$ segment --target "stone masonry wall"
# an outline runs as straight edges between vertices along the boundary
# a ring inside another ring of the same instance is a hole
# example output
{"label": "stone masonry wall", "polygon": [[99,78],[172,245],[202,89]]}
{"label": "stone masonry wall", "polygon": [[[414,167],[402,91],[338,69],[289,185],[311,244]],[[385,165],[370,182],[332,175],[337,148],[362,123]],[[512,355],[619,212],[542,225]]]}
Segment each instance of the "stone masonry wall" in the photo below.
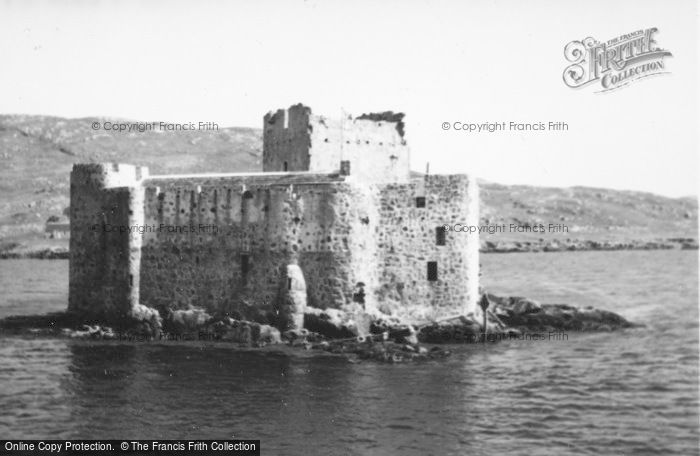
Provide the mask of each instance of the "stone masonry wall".
{"label": "stone masonry wall", "polygon": [[[222,313],[264,321],[273,321],[281,310],[278,303],[285,302],[287,265],[297,264],[303,272],[307,288],[308,305],[338,307],[353,293],[348,271],[351,255],[349,240],[351,219],[355,218],[356,194],[352,185],[344,183],[341,177],[310,174],[273,178],[263,175],[243,177],[237,176],[213,178],[202,176],[181,179],[155,178],[146,182],[144,225],[155,229],[144,231],[141,265],[141,303],[165,311],[194,305],[203,307],[213,313]],[[195,227],[187,232],[170,232],[171,227]]]}
{"label": "stone masonry wall", "polygon": [[292,171],[334,172],[338,170],[339,162],[328,168],[311,168],[309,161],[310,138],[311,128],[310,120],[311,114],[311,109],[300,104],[291,107],[287,110],[280,109],[274,113],[269,113],[264,117],[263,126],[263,172]]}
{"label": "stone masonry wall", "polygon": [[[475,224],[478,219],[478,192],[475,181],[465,176],[424,176],[408,183],[368,184],[353,176],[311,173],[157,177],[137,178],[135,168],[121,165],[117,168],[94,167],[81,168],[77,165],[72,177],[72,212],[70,309],[88,315],[102,315],[111,319],[125,316],[137,302],[157,309],[165,316],[169,310],[198,306],[214,313],[278,324],[289,292],[288,266],[297,265],[304,277],[308,306],[340,308],[352,302],[359,286],[365,291],[364,308],[404,317],[416,321],[475,312],[478,289],[478,238],[462,232],[446,232],[444,245],[436,245],[437,229],[448,223]],[[427,262],[437,262],[437,280],[427,280]],[[112,229],[85,230],[94,224]],[[417,197],[425,198],[425,207],[417,207]],[[118,227],[131,228],[124,234]]]}
{"label": "stone masonry wall", "polygon": [[140,238],[111,228],[139,223],[143,208],[141,180],[149,173],[147,169],[128,165],[106,164],[74,165],[71,177],[71,215],[70,260],[69,311],[79,313],[91,318],[121,319],[127,316],[133,304],[138,301],[138,269],[140,261]]}
{"label": "stone masonry wall", "polygon": [[352,175],[361,181],[368,183],[379,183],[390,182],[407,183],[410,176],[410,160],[408,146],[398,130],[395,122],[370,120],[347,117],[336,120],[318,116],[310,116],[310,138],[309,165],[311,170],[338,169],[340,161],[349,161]]}
{"label": "stone masonry wall", "polygon": [[339,119],[334,119],[312,114],[310,108],[300,105],[294,105],[288,109],[269,113],[264,117],[263,132],[263,172],[286,171],[308,171],[320,173],[338,172],[341,161],[349,161],[352,174],[365,183],[390,182],[408,183],[410,174],[410,162],[409,151],[398,123],[386,120],[374,120],[345,116]]}
{"label": "stone masonry wall", "polygon": [[[375,294],[383,312],[399,314],[417,321],[428,319],[436,319],[477,312],[478,288],[478,235],[449,231],[445,233],[445,245],[437,245],[438,231],[446,224],[478,224],[478,189],[475,180],[463,175],[436,175],[419,178],[406,185],[389,184],[382,187],[379,194],[380,228],[377,238],[381,274]],[[435,262],[437,267],[437,280],[428,280],[428,262]],[[425,207],[417,207],[416,200],[419,196],[425,198]]]}

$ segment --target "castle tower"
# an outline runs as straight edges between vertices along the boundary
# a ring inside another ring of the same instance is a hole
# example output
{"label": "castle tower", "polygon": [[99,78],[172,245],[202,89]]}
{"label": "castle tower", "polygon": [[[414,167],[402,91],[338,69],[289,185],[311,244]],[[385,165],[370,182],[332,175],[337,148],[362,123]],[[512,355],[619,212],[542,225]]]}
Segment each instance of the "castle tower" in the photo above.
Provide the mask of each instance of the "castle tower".
{"label": "castle tower", "polygon": [[369,183],[408,182],[410,175],[409,150],[403,135],[403,114],[391,112],[368,114],[357,117],[345,116],[339,119],[332,119],[312,114],[311,108],[298,104],[287,109],[269,113],[264,117],[263,134],[263,172],[294,172],[307,171],[317,173],[341,172],[355,176],[357,180]]}
{"label": "castle tower", "polygon": [[143,225],[143,188],[140,181],[148,175],[148,169],[125,164],[75,164],[71,174],[71,197],[70,216],[71,224],[69,278],[69,311],[97,319],[116,320],[126,317],[138,301],[139,291],[139,273],[141,250],[141,235],[128,227]]}

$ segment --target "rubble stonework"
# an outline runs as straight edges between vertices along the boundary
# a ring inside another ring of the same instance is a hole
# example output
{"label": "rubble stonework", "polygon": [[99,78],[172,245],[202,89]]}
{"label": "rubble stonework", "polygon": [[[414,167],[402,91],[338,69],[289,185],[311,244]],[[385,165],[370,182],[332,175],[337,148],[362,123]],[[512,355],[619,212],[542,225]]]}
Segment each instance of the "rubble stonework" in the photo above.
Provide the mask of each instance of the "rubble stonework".
{"label": "rubble stonework", "polygon": [[108,321],[132,317],[138,305],[156,310],[163,318],[175,311],[199,308],[212,315],[223,315],[298,330],[306,306],[321,309],[359,309],[370,314],[387,314],[415,323],[482,312],[477,306],[479,284],[478,233],[437,233],[444,224],[478,224],[478,189],[475,179],[465,175],[411,175],[402,115],[367,115],[330,120],[313,114],[309,108],[299,105],[264,116],[263,172],[241,174],[149,175],[147,169],[123,164],[75,165],[71,176],[70,312]]}

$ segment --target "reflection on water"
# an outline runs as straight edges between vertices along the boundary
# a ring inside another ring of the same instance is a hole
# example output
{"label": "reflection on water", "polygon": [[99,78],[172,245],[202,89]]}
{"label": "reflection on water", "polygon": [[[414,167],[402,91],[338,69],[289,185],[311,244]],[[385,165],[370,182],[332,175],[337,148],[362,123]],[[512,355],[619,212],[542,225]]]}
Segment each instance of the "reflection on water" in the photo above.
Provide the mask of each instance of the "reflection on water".
{"label": "reflection on water", "polygon": [[[261,438],[263,454],[491,454],[495,452],[533,454],[620,454],[698,454],[698,313],[696,252],[634,252],[490,255],[483,257],[484,279],[490,291],[531,296],[544,301],[590,304],[617,311],[629,318],[647,323],[647,327],[618,333],[570,334],[567,341],[516,341],[456,347],[452,358],[413,365],[354,364],[335,357],[260,351],[239,352],[223,345],[192,343],[108,343],[22,337],[0,338],[0,434],[16,438]],[[49,263],[47,274],[60,276],[61,262],[12,262],[11,270],[37,274]],[[28,290],[10,289],[5,297],[15,309]],[[65,284],[43,285],[59,294]]]}

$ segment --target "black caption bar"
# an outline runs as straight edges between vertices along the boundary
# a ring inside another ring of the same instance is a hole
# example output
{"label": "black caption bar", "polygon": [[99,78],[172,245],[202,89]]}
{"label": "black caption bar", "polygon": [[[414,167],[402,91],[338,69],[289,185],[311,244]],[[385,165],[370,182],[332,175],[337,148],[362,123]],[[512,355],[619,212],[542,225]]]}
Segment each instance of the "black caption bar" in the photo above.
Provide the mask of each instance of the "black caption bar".
{"label": "black caption bar", "polygon": [[166,455],[182,453],[184,455],[260,455],[260,440],[0,440],[0,455],[96,455],[100,453],[107,454],[136,455]]}

